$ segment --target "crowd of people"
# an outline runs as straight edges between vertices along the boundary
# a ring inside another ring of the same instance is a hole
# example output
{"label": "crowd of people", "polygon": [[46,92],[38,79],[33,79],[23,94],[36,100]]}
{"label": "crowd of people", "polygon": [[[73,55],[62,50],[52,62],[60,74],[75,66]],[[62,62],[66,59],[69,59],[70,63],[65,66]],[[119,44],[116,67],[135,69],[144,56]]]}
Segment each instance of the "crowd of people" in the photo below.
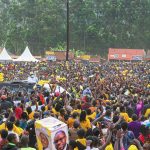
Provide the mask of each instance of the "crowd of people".
{"label": "crowd of people", "polygon": [[[6,87],[2,87],[0,91],[0,142],[0,150],[15,150],[19,149],[24,150],[33,150],[38,148],[35,131],[35,121],[51,116],[56,118],[67,124],[68,127],[69,141],[68,145],[65,149],[60,146],[59,150],[139,150],[150,150],[150,62],[108,62],[100,64],[69,62],[52,62],[24,63],[16,63],[0,64],[0,70],[4,75],[4,81],[26,80],[33,75],[36,76],[36,81],[34,87],[30,92],[18,89],[14,92]],[[61,87],[65,90],[56,90],[57,86]]]}

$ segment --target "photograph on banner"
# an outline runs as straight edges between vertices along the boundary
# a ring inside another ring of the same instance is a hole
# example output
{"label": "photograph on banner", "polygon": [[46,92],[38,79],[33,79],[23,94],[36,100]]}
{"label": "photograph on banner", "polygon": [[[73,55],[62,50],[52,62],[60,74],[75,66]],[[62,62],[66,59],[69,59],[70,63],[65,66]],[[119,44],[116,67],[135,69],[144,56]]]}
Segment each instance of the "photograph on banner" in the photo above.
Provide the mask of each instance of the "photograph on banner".
{"label": "photograph on banner", "polygon": [[38,147],[39,149],[48,150],[52,149],[53,150],[68,150],[68,143],[69,139],[68,134],[68,128],[66,124],[62,122],[55,118],[51,117],[36,121],[35,126],[36,135]]}
{"label": "photograph on banner", "polygon": [[53,131],[51,137],[53,141],[52,144],[52,149],[57,150],[68,150],[69,149],[68,142],[68,131],[67,127],[65,127],[61,129],[62,128],[60,128],[54,132]]}

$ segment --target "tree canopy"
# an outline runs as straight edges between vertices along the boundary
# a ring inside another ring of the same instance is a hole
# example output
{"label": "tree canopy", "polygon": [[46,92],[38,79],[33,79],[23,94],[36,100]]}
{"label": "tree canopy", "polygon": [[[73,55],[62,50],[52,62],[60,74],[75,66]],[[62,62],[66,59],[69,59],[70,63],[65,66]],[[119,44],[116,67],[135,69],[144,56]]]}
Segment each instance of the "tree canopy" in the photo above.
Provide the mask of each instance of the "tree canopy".
{"label": "tree canopy", "polygon": [[[70,6],[70,49],[83,50],[90,54],[100,54],[105,55],[107,50],[109,47],[122,48],[135,48],[150,49],[150,0],[70,0],[69,4]],[[20,54],[24,49],[27,44],[33,53],[34,54],[42,54],[46,50],[52,48],[56,49],[59,47],[64,47],[66,50],[66,15],[66,0],[0,0],[0,45],[4,46],[12,52],[16,54]]]}

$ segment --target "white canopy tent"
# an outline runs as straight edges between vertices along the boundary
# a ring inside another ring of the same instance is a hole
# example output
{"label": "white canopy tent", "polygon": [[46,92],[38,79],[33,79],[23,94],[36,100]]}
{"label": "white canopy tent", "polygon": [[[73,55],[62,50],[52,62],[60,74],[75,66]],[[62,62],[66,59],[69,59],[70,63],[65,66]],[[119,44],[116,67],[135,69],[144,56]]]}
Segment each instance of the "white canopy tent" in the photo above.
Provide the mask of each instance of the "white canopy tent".
{"label": "white canopy tent", "polygon": [[14,59],[14,61],[18,61],[31,62],[37,62],[39,61],[35,58],[34,58],[29,49],[28,46],[27,46],[21,56],[16,59]]}
{"label": "white canopy tent", "polygon": [[10,56],[5,48],[5,46],[0,54],[0,61],[12,61],[13,60]]}

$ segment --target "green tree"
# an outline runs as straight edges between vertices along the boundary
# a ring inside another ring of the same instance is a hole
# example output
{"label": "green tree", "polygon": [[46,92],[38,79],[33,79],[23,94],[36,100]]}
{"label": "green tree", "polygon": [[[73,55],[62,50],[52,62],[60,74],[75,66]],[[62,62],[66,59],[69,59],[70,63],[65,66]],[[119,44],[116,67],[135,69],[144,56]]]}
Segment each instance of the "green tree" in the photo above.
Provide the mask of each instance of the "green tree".
{"label": "green tree", "polygon": [[[77,50],[83,50],[90,54],[97,54],[106,55],[108,47],[129,48],[139,48],[150,49],[149,40],[150,42],[150,0],[70,0],[70,48]],[[16,54],[21,54],[27,44],[31,50],[33,54],[43,54],[45,50],[52,48],[53,49],[66,49],[66,0],[0,0],[0,45],[4,46],[12,52]]]}

